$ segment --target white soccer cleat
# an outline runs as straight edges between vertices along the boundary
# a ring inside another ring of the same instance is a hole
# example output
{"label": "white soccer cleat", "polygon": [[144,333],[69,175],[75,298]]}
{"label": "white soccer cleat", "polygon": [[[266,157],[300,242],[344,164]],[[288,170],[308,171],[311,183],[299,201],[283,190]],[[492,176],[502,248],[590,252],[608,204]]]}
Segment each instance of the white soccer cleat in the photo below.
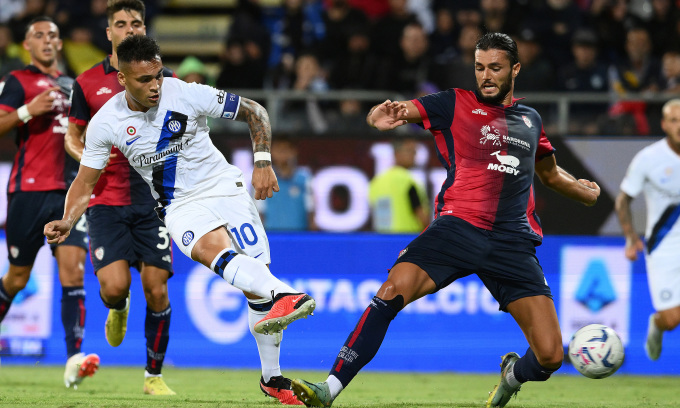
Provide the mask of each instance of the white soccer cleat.
{"label": "white soccer cleat", "polygon": [[651,314],[649,318],[648,326],[647,337],[645,344],[645,350],[647,355],[650,360],[655,361],[659,359],[661,351],[662,346],[663,332],[659,330],[655,323],[655,314]]}
{"label": "white soccer cleat", "polygon": [[86,355],[83,353],[78,353],[69,358],[66,363],[64,375],[64,382],[66,387],[77,389],[78,385],[82,382],[85,377],[91,377],[96,373],[99,368],[100,362],[100,357],[96,354],[90,354]]}

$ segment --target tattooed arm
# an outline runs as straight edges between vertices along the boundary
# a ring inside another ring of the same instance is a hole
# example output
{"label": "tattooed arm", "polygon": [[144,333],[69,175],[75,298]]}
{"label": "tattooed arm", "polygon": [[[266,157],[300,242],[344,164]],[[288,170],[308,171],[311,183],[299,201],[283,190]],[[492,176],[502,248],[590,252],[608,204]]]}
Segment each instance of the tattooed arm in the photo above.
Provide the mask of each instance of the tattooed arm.
{"label": "tattooed arm", "polygon": [[[236,120],[247,123],[250,133],[253,145],[253,153],[264,152],[269,153],[271,149],[271,128],[267,111],[259,104],[252,100],[242,97]],[[252,179],[252,184],[254,188],[254,198],[263,200],[272,197],[274,192],[279,192],[278,181],[271,165],[271,160],[259,160],[254,163]]]}

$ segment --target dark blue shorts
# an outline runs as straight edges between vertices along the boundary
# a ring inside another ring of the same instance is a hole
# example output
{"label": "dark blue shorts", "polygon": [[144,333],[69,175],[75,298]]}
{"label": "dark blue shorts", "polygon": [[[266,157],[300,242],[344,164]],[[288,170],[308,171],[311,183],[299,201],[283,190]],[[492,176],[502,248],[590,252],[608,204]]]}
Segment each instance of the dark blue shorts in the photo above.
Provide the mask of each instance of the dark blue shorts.
{"label": "dark blue shorts", "polygon": [[[52,191],[28,192],[15,192],[10,194],[8,198],[6,229],[6,237],[9,263],[16,266],[29,266],[33,264],[38,252],[45,242],[45,238],[43,233],[45,224],[51,221],[63,219],[66,190],[54,190]],[[65,241],[61,245],[69,245],[81,247],[87,251],[88,247],[88,240],[85,220],[82,216],[74,227]],[[53,252],[57,245],[51,243],[51,248]]]}
{"label": "dark blue shorts", "polygon": [[146,205],[112,206],[96,205],[87,209],[87,223],[91,242],[90,247],[90,254],[95,273],[100,269],[118,260],[126,260],[130,265],[140,269],[140,262],[166,270],[173,274],[172,263],[172,244],[170,236],[165,226],[158,218],[152,206]]}
{"label": "dark blue shorts", "polygon": [[501,310],[506,311],[507,305],[515,300],[526,297],[540,295],[552,296],[537,258],[534,243],[530,240],[522,237],[494,232],[478,228],[459,218],[451,216],[440,216],[420,235],[416,238],[403,250],[395,263],[408,262],[415,264],[427,272],[436,284],[438,290],[445,287],[457,279],[476,273],[499,304]]}

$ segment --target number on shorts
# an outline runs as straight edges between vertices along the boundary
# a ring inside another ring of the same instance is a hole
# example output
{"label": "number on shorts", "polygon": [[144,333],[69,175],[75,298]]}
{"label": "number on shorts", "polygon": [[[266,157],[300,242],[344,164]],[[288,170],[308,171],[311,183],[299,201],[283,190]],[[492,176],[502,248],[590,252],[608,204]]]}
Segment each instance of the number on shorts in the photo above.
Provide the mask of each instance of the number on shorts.
{"label": "number on shorts", "polygon": [[87,224],[86,217],[83,215],[78,221],[75,226],[76,231],[87,232]]}
{"label": "number on shorts", "polygon": [[167,228],[162,226],[159,226],[159,231],[158,236],[163,239],[162,243],[157,244],[157,248],[162,250],[167,249],[170,243],[169,234]]}
{"label": "number on shorts", "polygon": [[237,241],[240,247],[243,249],[245,248],[244,243],[248,245],[254,245],[258,242],[258,238],[252,225],[248,223],[244,223],[240,228],[240,234],[236,227],[230,229]]}

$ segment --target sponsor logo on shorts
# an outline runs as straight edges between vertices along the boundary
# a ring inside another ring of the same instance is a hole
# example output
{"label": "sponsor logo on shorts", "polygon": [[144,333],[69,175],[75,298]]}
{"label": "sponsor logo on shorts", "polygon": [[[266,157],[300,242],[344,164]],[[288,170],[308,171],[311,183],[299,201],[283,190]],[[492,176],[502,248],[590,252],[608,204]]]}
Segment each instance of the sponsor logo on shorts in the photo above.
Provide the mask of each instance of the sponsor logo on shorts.
{"label": "sponsor logo on shorts", "polygon": [[19,248],[15,246],[11,246],[10,249],[10,256],[11,254],[12,258],[16,258],[18,257],[20,252]]}
{"label": "sponsor logo on shorts", "polygon": [[172,259],[171,255],[164,255],[162,258],[163,261],[165,262],[172,263]]}
{"label": "sponsor logo on shorts", "polygon": [[191,231],[187,231],[183,234],[182,239],[182,243],[185,245],[183,246],[187,246],[193,241],[194,237],[194,233]]}
{"label": "sponsor logo on shorts", "polygon": [[94,252],[95,258],[100,261],[102,261],[104,256],[104,248],[100,246],[101,247],[96,248]]}
{"label": "sponsor logo on shorts", "polygon": [[408,251],[408,248],[406,248],[401,251],[400,252],[397,258],[397,259],[401,257],[403,255]]}

